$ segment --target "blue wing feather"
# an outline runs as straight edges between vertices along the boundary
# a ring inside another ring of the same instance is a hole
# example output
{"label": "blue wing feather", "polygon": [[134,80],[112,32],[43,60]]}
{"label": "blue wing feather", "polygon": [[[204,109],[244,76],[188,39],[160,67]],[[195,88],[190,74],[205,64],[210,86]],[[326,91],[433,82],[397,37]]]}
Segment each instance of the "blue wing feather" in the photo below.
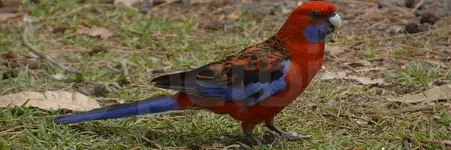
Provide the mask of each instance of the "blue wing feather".
{"label": "blue wing feather", "polygon": [[283,47],[284,43],[274,37],[265,42],[254,45],[247,48],[235,55],[229,56],[222,60],[208,64],[202,67],[190,71],[161,76],[152,80],[157,87],[175,90],[194,96],[217,99],[225,101],[243,101],[250,106],[263,101],[286,88],[287,84],[285,80],[285,76],[290,66],[290,56],[287,50]]}
{"label": "blue wing feather", "polygon": [[[198,81],[199,87],[199,91],[205,95],[212,97],[219,97],[223,100],[228,101],[238,101],[247,99],[248,100],[255,101],[256,104],[275,94],[280,91],[284,90],[286,87],[285,76],[290,64],[290,60],[285,60],[283,67],[280,71],[283,74],[278,79],[268,82],[263,83],[261,82],[251,83],[244,87],[240,88],[222,85],[213,85],[209,83],[205,84]],[[259,96],[250,97],[253,95],[259,91]]]}

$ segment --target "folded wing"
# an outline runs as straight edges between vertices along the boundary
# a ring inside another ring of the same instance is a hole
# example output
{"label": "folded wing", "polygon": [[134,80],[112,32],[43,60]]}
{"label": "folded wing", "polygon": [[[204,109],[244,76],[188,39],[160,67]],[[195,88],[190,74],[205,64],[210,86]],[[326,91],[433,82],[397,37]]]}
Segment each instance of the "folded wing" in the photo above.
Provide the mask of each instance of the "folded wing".
{"label": "folded wing", "polygon": [[284,78],[290,65],[289,56],[286,52],[275,49],[271,44],[264,43],[260,43],[249,47],[237,54],[227,57],[224,59],[190,71],[162,76],[151,80],[159,87],[184,92],[191,95],[210,98],[214,98],[226,101],[244,101],[251,106],[264,100],[282,90],[286,88],[286,83]]}

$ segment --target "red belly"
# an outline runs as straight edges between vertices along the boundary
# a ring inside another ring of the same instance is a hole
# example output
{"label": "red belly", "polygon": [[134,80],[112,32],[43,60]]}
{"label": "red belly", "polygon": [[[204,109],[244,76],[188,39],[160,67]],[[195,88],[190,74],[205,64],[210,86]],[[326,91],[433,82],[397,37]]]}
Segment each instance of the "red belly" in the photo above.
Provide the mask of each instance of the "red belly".
{"label": "red belly", "polygon": [[[183,107],[188,107],[192,106],[200,108],[209,110],[217,114],[227,114],[236,120],[257,123],[267,120],[271,119],[274,117],[287,106],[291,104],[304,90],[314,75],[304,73],[312,71],[308,69],[297,69],[291,68],[286,76],[287,88],[256,105],[246,109],[242,109],[242,102],[225,102],[221,100],[209,99],[191,96],[187,96],[186,94],[182,93],[176,94],[177,99],[179,100],[179,104]],[[314,72],[316,73],[316,67]]]}

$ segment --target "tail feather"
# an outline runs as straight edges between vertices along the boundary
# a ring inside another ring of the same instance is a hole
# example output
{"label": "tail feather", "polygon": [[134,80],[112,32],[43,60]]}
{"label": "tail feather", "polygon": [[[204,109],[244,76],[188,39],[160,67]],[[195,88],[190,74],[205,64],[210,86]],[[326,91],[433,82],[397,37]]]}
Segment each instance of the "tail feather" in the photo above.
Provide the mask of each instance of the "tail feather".
{"label": "tail feather", "polygon": [[118,104],[100,108],[91,110],[86,112],[81,112],[81,113],[64,116],[57,117],[53,119],[53,123],[61,123],[66,124],[77,123],[96,120],[110,119],[127,117],[139,115],[156,113],[179,109],[178,101],[169,96],[163,96],[157,97],[150,98],[143,100],[125,104]]}

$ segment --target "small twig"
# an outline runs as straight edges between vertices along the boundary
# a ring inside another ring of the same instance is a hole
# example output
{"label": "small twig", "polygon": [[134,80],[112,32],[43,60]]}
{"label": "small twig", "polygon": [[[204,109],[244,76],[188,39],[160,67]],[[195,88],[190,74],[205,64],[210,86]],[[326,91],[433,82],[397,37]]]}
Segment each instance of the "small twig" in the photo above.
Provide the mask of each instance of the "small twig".
{"label": "small twig", "polygon": [[[173,0],[169,1],[165,3],[155,6],[154,7],[154,8],[157,7],[161,7],[165,6],[178,2],[182,1],[180,0]],[[155,10],[155,9],[151,9],[154,10]]]}
{"label": "small twig", "polygon": [[0,91],[0,95],[3,95],[10,91],[18,88],[18,86],[15,86],[5,89],[1,92]]}
{"label": "small twig", "polygon": [[[405,107],[395,110],[389,111],[385,111],[381,113],[391,114],[393,115],[400,114],[410,112],[414,112],[427,110],[432,109],[436,106],[433,105],[420,105],[416,106]],[[378,113],[380,113],[379,111]]]}
{"label": "small twig", "polygon": [[361,73],[359,72],[355,69],[347,64],[341,64],[352,71],[356,73]]}
{"label": "small twig", "polygon": [[425,141],[424,139],[424,142],[431,143],[435,143],[442,144],[448,147],[451,147],[451,141],[441,140],[426,139]]}
{"label": "small twig", "polygon": [[232,144],[234,145],[230,145],[223,148],[222,150],[228,150],[232,148],[240,148],[240,145],[236,144]]}
{"label": "small twig", "polygon": [[451,74],[451,70],[447,70],[449,71],[441,78],[445,79]]}
{"label": "small twig", "polygon": [[368,30],[373,29],[374,28],[381,24],[386,22],[390,20],[388,19],[383,19],[385,20],[380,21],[376,23],[375,23],[369,27],[365,29]]}
{"label": "small twig", "polygon": [[23,126],[17,126],[12,128],[11,128],[4,131],[0,132],[0,135],[4,135],[5,133],[13,131],[20,128],[23,128]]}
{"label": "small twig", "polygon": [[[29,31],[29,25],[25,24],[24,27],[21,38],[23,43],[31,52],[35,54],[41,58],[46,60],[50,62],[51,64],[55,65],[64,70],[68,72],[73,73],[78,75],[82,74],[81,71],[72,69],[62,65],[43,53],[41,52],[30,43],[27,38],[27,34]],[[27,19],[27,15],[25,15],[24,18],[24,22],[28,22],[28,24],[32,24]]]}
{"label": "small twig", "polygon": [[415,12],[424,4],[425,0],[420,0],[420,1],[414,8],[413,10],[412,8],[412,12]]}
{"label": "small twig", "polygon": [[139,146],[136,147],[129,150],[137,150],[142,148]]}
{"label": "small twig", "polygon": [[[375,12],[377,9],[374,9],[374,8],[370,10],[366,12],[366,13],[359,16],[355,17],[355,20],[358,20],[365,17],[370,14]],[[379,13],[381,13],[380,11]]]}

